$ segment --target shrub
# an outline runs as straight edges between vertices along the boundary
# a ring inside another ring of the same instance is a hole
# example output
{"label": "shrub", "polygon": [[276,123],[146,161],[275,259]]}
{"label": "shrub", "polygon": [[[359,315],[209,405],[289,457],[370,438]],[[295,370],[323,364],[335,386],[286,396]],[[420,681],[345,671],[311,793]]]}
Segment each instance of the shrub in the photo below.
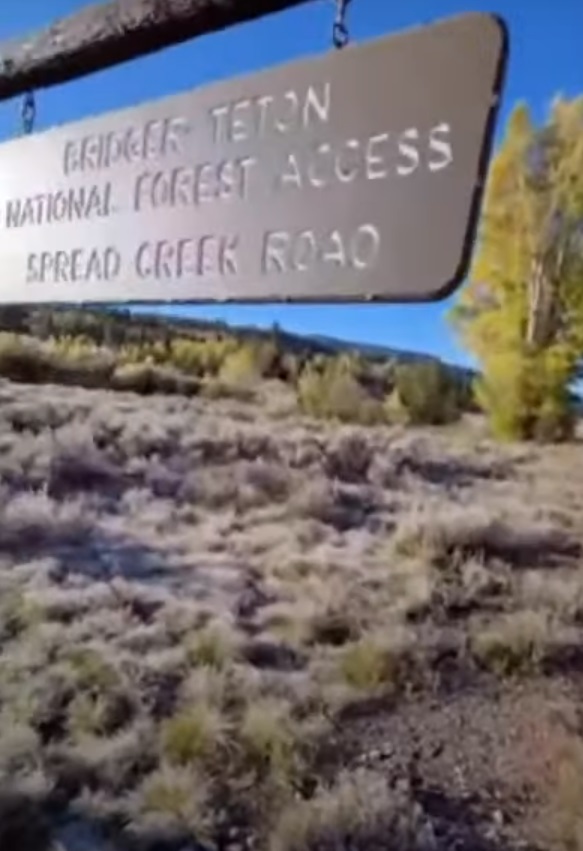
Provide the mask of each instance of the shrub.
{"label": "shrub", "polygon": [[464,389],[448,368],[436,361],[402,364],[395,369],[395,388],[397,396],[409,422],[413,424],[439,425],[453,422],[461,416],[464,404]]}
{"label": "shrub", "polygon": [[307,365],[301,373],[297,388],[298,404],[302,412],[313,417],[334,419],[344,422],[352,422],[364,425],[373,425],[383,421],[384,415],[382,403],[367,392],[352,370],[351,362],[340,359],[329,361],[321,368],[317,361]]}
{"label": "shrub", "polygon": [[181,371],[199,377],[203,377],[208,367],[208,357],[205,350],[205,344],[198,341],[179,338],[171,341],[170,346],[169,359],[172,365]]}
{"label": "shrub", "polygon": [[217,376],[219,373],[227,357],[238,349],[239,345],[237,341],[234,337],[225,337],[227,338],[208,339],[199,343],[200,347],[200,362],[205,376]]}
{"label": "shrub", "polygon": [[277,349],[274,344],[267,342],[241,344],[238,349],[227,355],[219,371],[220,380],[230,385],[251,386],[257,383],[260,379],[271,376],[274,372],[278,356]]}
{"label": "shrub", "polygon": [[244,403],[249,403],[255,401],[256,397],[256,392],[252,387],[245,385],[240,385],[228,383],[218,378],[212,378],[204,381],[201,387],[200,394],[202,398],[213,401],[224,399],[230,399]]}
{"label": "shrub", "polygon": [[4,334],[0,334],[0,375],[13,381],[36,384],[49,381],[53,372],[50,358],[37,341],[12,334]]}
{"label": "shrub", "polygon": [[361,483],[367,480],[370,467],[374,459],[374,450],[363,434],[353,433],[340,436],[331,446],[325,456],[325,471],[329,478],[336,478],[347,483]]}
{"label": "shrub", "polygon": [[188,396],[195,396],[201,387],[197,380],[166,369],[147,364],[119,366],[113,374],[112,381],[113,389],[123,391],[134,392],[141,395],[164,394],[176,394]]}
{"label": "shrub", "polygon": [[558,348],[532,354],[520,351],[508,352],[502,351],[490,354],[484,364],[483,374],[476,382],[476,397],[479,404],[488,417],[494,435],[504,440],[536,440],[544,443],[565,441],[572,437],[576,421],[573,399],[569,390],[573,375],[572,364]]}

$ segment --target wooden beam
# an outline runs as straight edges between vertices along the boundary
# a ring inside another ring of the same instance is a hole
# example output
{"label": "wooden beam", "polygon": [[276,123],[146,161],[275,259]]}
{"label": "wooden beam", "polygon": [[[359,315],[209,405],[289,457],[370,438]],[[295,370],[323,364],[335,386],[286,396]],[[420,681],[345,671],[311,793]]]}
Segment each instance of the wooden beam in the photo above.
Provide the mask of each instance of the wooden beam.
{"label": "wooden beam", "polygon": [[61,19],[32,35],[0,44],[0,101],[26,92],[60,84],[194,38],[312,1],[308,0],[109,0],[109,2],[91,5],[68,17]]}

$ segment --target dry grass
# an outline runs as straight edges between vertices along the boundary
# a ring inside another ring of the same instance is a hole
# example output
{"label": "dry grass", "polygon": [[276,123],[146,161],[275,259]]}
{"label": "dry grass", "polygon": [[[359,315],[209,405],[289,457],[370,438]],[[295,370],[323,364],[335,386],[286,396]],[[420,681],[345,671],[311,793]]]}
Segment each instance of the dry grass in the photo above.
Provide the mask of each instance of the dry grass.
{"label": "dry grass", "polygon": [[[540,451],[495,448],[468,425],[450,431],[332,426],[297,415],[281,398],[278,416],[217,389],[195,400],[155,394],[145,402],[134,393],[4,384],[0,393],[0,781],[14,789],[43,777],[43,801],[25,794],[6,803],[8,831],[32,808],[40,837],[46,829],[46,814],[80,813],[108,835],[113,848],[151,848],[155,837],[170,837],[178,850],[194,837],[220,849],[232,842],[266,851],[368,851],[430,848],[431,813],[387,784],[381,775],[343,770],[342,737],[332,759],[326,756],[333,734],[356,713],[405,704],[412,694],[452,686],[442,646],[456,646],[455,676],[479,686],[485,676],[505,683],[555,675],[553,664],[575,680],[583,601],[583,569],[579,555],[582,502],[574,498],[583,472],[578,448]],[[580,848],[578,808],[583,802],[570,763],[565,763],[553,808],[564,848]],[[561,474],[541,478],[550,467]]]}

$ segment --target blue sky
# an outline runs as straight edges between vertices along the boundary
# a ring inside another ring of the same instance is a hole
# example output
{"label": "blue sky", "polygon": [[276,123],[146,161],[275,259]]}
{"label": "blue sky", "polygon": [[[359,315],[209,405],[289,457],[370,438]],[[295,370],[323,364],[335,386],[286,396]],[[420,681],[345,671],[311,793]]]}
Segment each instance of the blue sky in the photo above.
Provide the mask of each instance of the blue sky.
{"label": "blue sky", "polygon": [[[299,8],[180,45],[136,61],[38,94],[39,128],[111,111],[182,91],[216,80],[247,73],[330,49],[331,26],[334,10],[333,0],[316,0]],[[508,21],[511,37],[509,72],[498,132],[510,107],[518,100],[528,100],[537,118],[542,118],[552,97],[560,91],[569,97],[583,92],[583,0],[492,0],[488,3],[453,0],[351,0],[348,16],[352,39],[363,40],[469,10],[498,12]],[[219,319],[238,324],[269,325],[275,321],[288,330],[324,334],[428,352],[455,362],[468,362],[447,326],[445,315],[451,300],[436,304],[409,306],[201,306],[186,309],[190,315]],[[5,0],[0,11],[0,39],[16,37],[86,5],[86,0],[20,0],[16,3]],[[0,105],[0,139],[12,135],[18,127],[19,104],[13,101]]]}

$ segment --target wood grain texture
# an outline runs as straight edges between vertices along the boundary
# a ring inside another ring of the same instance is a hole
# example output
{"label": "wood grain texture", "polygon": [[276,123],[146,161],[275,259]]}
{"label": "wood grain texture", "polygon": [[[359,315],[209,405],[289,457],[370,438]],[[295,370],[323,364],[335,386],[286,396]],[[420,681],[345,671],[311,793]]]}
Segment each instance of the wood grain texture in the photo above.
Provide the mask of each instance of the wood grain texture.
{"label": "wood grain texture", "polygon": [[309,2],[314,0],[110,0],[110,2],[91,5],[72,15],[54,22],[45,29],[21,39],[0,43],[0,101],[29,91],[56,85],[136,58],[185,41]]}

